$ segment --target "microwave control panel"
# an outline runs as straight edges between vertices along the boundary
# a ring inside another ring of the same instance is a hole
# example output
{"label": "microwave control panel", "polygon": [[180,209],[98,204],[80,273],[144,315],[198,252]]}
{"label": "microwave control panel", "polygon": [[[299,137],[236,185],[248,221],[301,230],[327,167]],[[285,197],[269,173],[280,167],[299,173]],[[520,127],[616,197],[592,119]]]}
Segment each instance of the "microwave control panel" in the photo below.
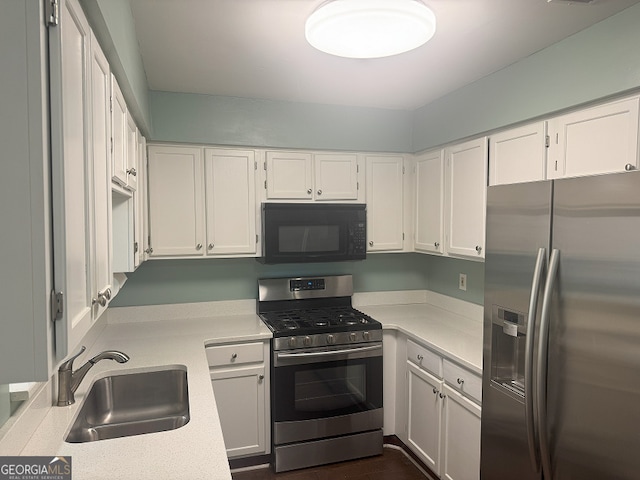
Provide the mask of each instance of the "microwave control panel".
{"label": "microwave control panel", "polygon": [[366,252],[366,224],[363,222],[356,223],[349,224],[350,243],[349,250],[353,253],[362,253]]}

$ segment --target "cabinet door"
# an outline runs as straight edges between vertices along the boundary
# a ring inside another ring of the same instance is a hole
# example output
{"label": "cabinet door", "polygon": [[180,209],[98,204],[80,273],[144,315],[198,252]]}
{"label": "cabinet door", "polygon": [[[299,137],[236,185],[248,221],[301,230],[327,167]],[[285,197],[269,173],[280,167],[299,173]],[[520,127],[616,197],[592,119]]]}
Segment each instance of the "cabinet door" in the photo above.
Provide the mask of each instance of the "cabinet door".
{"label": "cabinet door", "polygon": [[420,155],[416,159],[415,183],[416,195],[415,240],[415,249],[422,251],[434,253],[443,253],[443,216],[444,194],[444,152],[441,150]]}
{"label": "cabinet door", "polygon": [[219,149],[205,149],[206,196],[207,254],[256,254],[256,234],[255,229],[256,217],[255,194],[255,153],[251,151],[242,151]]}
{"label": "cabinet door", "polygon": [[551,139],[547,172],[549,178],[571,177],[624,171],[627,165],[634,169],[638,167],[638,130],[639,98],[637,97],[567,114],[549,121],[549,131]]}
{"label": "cabinet door", "polygon": [[324,153],[314,155],[315,185],[314,200],[357,200],[359,187],[358,178],[358,156],[355,154],[338,154]]}
{"label": "cabinet door", "polygon": [[202,149],[190,147],[166,146],[150,146],[149,151],[148,179],[149,193],[150,250],[152,256],[202,256],[204,252],[204,187]]}
{"label": "cabinet door", "polygon": [[211,379],[228,458],[266,452],[265,405],[265,370],[263,365],[251,367],[210,371]]}
{"label": "cabinet door", "polygon": [[126,103],[119,86],[114,76],[112,75],[111,83],[112,91],[112,168],[112,180],[126,187],[127,183],[127,141],[128,137],[127,132],[128,128]]}
{"label": "cabinet door", "polygon": [[407,362],[408,374],[408,442],[413,451],[417,454],[434,473],[438,474],[439,470],[441,423],[441,400],[439,395],[441,391],[442,381],[417,367],[412,362]]}
{"label": "cabinet door", "polygon": [[448,253],[475,258],[484,258],[487,169],[487,137],[471,141],[450,147],[445,150],[448,177],[447,186],[448,221],[447,248]]}
{"label": "cabinet door", "polygon": [[138,144],[138,136],[139,134],[138,129],[132,116],[127,111],[127,129],[126,127],[127,139],[126,168],[126,176],[128,188],[135,191],[137,189],[138,181],[138,157],[139,153]]}
{"label": "cabinet door", "polygon": [[450,388],[445,384],[443,388],[444,397],[443,414],[443,452],[441,470],[441,477],[450,480],[478,480],[480,476],[480,441],[481,419],[481,407]]}
{"label": "cabinet door", "polygon": [[54,264],[54,289],[63,295],[63,311],[55,326],[56,356],[59,360],[65,356],[68,348],[74,348],[90,327],[92,317],[93,265],[91,241],[92,237],[91,165],[88,160],[90,132],[89,128],[90,104],[90,28],[80,6],[76,0],[60,1],[60,20],[58,28],[49,29],[51,98],[52,200],[53,206]]}
{"label": "cabinet door", "polygon": [[510,184],[523,182],[543,180],[545,178],[546,162],[546,121],[532,124],[502,132],[492,135],[489,139],[490,150],[489,155],[489,185]]}
{"label": "cabinet door", "polygon": [[111,294],[112,271],[111,250],[111,173],[110,151],[111,131],[110,97],[111,89],[110,85],[111,77],[109,65],[93,33],[91,39],[91,86],[92,154],[93,170],[92,174],[93,184],[94,256],[95,260],[94,285],[92,297],[98,299],[101,294],[108,303],[103,306],[97,301],[94,306],[96,319],[107,307]]}
{"label": "cabinet door", "polygon": [[136,238],[138,238],[140,254],[140,264],[148,259],[149,251],[149,245],[148,240],[149,236],[148,225],[148,194],[147,171],[147,155],[146,138],[139,131],[138,142],[138,187],[136,193],[138,197],[137,202],[138,207],[137,216],[137,233]]}
{"label": "cabinet door", "polygon": [[272,152],[266,152],[266,199],[286,199],[309,200],[313,200],[313,179],[312,158],[311,154],[294,152]]}
{"label": "cabinet door", "polygon": [[366,161],[366,187],[368,251],[390,251],[403,249],[403,157],[397,156],[367,156]]}

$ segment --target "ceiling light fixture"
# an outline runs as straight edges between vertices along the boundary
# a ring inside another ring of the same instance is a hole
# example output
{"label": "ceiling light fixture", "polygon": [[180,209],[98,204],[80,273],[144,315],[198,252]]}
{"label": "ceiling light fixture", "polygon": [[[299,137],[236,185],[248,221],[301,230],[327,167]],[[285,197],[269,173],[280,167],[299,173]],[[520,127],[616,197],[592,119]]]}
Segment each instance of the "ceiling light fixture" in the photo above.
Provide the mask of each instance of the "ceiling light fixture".
{"label": "ceiling light fixture", "polygon": [[434,13],[419,0],[331,0],[321,5],[307,20],[305,30],[307,41],[318,50],[337,56],[353,58],[375,58],[391,56],[412,50],[424,44],[435,34],[436,20]]}

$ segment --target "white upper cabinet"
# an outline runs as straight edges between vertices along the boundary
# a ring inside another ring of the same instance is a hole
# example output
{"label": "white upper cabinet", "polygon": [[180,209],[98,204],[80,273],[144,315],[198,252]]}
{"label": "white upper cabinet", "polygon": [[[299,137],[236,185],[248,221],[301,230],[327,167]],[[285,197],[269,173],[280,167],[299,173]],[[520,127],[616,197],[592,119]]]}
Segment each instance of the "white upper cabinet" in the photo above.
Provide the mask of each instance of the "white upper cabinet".
{"label": "white upper cabinet", "polygon": [[112,87],[111,99],[112,117],[112,177],[113,181],[123,186],[127,186],[127,171],[128,129],[127,108],[125,100],[115,77],[112,75],[111,87]]}
{"label": "white upper cabinet", "polygon": [[206,230],[207,254],[234,254],[241,253],[254,254],[256,250],[256,215],[255,192],[255,152],[250,150],[212,149],[206,148],[205,154]]}
{"label": "white upper cabinet", "polygon": [[146,139],[141,132],[138,138],[138,162],[139,168],[138,175],[138,187],[136,191],[138,208],[137,213],[137,226],[136,231],[139,233],[135,236],[139,239],[139,246],[140,264],[149,258],[149,245],[148,240],[149,236],[148,225],[148,194],[147,171],[147,152]]}
{"label": "white upper cabinet", "polygon": [[358,200],[358,192],[359,188],[358,177],[359,170],[357,154],[320,153],[322,154],[314,154],[315,176],[315,190],[314,194],[316,200]]}
{"label": "white upper cabinet", "polygon": [[404,239],[403,227],[404,217],[404,211],[403,207],[404,201],[404,160],[402,156],[377,156],[369,155],[365,157],[366,167],[366,193],[367,215],[367,233],[368,251],[397,251],[403,249]]}
{"label": "white upper cabinet", "polygon": [[487,171],[488,153],[486,136],[475,140],[445,148],[445,153],[447,164],[447,203],[448,207],[447,226],[447,253],[477,259],[484,259]]}
{"label": "white upper cabinet", "polygon": [[90,28],[80,6],[76,0],[67,0],[60,3],[60,20],[58,28],[49,30],[50,61],[52,66],[51,89],[52,198],[53,204],[54,272],[54,288],[61,302],[55,333],[57,359],[67,355],[67,351],[74,348],[91,326],[93,315],[94,265],[92,180],[93,168],[88,159],[91,149],[90,117],[91,113],[91,73]]}
{"label": "white upper cabinet", "polygon": [[443,240],[444,232],[443,212],[444,200],[444,150],[433,151],[416,156],[415,170],[415,250],[433,253],[443,253],[444,244]]}
{"label": "white upper cabinet", "polygon": [[97,300],[94,306],[96,319],[107,308],[111,295],[112,272],[111,237],[111,164],[110,156],[111,124],[110,102],[111,88],[111,77],[109,65],[93,33],[91,39],[91,123],[92,127],[91,150],[93,189],[94,251],[95,267],[92,297]]}
{"label": "white upper cabinet", "polygon": [[288,200],[299,201],[303,200],[330,201],[359,201],[359,185],[358,178],[359,172],[358,155],[349,153],[319,153],[266,151],[265,175],[266,200]]}
{"label": "white upper cabinet", "polygon": [[548,158],[547,177],[552,178],[571,177],[616,172],[638,168],[638,131],[639,97],[617,101],[554,118],[549,121],[550,146]]}
{"label": "white upper cabinet", "polygon": [[489,185],[511,184],[545,179],[546,161],[546,122],[542,121],[494,134],[489,137]]}
{"label": "white upper cabinet", "polygon": [[127,118],[126,137],[127,141],[126,156],[126,186],[135,191],[138,185],[138,174],[139,169],[138,165],[139,149],[139,131],[132,116],[127,111]]}
{"label": "white upper cabinet", "polygon": [[266,153],[266,162],[265,166],[266,174],[266,199],[310,200],[314,198],[313,191],[313,172],[312,157],[310,153],[294,152],[278,152],[270,151]]}
{"label": "white upper cabinet", "polygon": [[203,153],[201,148],[176,146],[167,147],[161,146],[149,146],[148,186],[150,235],[150,256],[203,256],[205,251],[204,244],[204,196]]}

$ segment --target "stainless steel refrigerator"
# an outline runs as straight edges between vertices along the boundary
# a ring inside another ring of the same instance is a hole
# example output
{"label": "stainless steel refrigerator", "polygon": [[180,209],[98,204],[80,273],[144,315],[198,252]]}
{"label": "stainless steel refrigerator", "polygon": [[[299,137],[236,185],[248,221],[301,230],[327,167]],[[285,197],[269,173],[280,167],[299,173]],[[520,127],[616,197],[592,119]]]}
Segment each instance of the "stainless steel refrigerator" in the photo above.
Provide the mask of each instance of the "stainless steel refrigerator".
{"label": "stainless steel refrigerator", "polygon": [[483,399],[481,446],[481,480],[635,480],[640,478],[640,171],[617,174],[490,187],[487,196],[487,229],[485,281]]}

